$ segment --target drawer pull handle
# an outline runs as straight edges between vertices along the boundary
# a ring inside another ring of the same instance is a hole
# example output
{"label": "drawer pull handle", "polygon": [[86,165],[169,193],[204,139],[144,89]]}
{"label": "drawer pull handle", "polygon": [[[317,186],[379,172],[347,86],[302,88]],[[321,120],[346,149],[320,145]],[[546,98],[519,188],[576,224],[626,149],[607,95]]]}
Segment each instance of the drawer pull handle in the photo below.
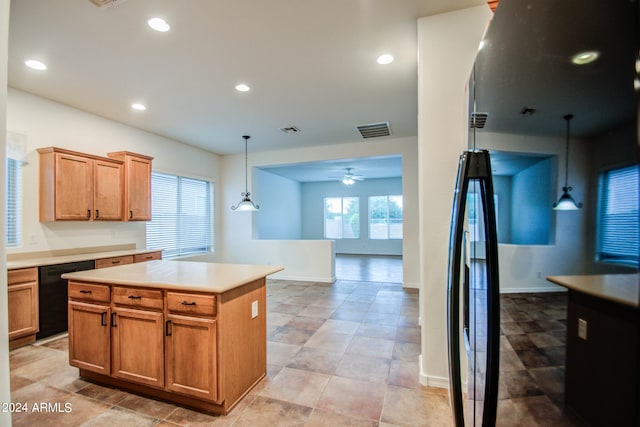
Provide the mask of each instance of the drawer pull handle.
{"label": "drawer pull handle", "polygon": [[165,335],[167,336],[171,336],[170,326],[171,320],[167,320],[165,324]]}
{"label": "drawer pull handle", "polygon": [[142,296],[133,295],[129,295],[128,298],[131,299],[136,299],[138,300],[142,298]]}
{"label": "drawer pull handle", "polygon": [[113,264],[117,264],[121,262],[121,260],[114,260],[110,262]]}
{"label": "drawer pull handle", "polygon": [[148,255],[150,256],[146,256],[146,259],[151,259],[154,257],[152,256]]}
{"label": "drawer pull handle", "polygon": [[90,290],[81,289],[79,292],[83,294],[90,294],[93,292]]}
{"label": "drawer pull handle", "polygon": [[95,212],[95,219],[99,219],[99,209],[96,209]]}
{"label": "drawer pull handle", "polygon": [[117,313],[113,312],[115,313],[111,313],[111,326],[113,327],[117,327],[116,320]]}
{"label": "drawer pull handle", "polygon": [[131,209],[129,212],[129,219],[133,219],[133,212]]}
{"label": "drawer pull handle", "polygon": [[187,302],[186,300],[181,302],[182,305],[191,306],[195,306],[196,304],[196,302],[195,301],[191,302]]}
{"label": "drawer pull handle", "polygon": [[91,218],[91,211],[89,208],[87,211],[87,218]]}
{"label": "drawer pull handle", "polygon": [[101,313],[101,326],[107,326],[107,320],[106,318],[107,312],[105,311]]}

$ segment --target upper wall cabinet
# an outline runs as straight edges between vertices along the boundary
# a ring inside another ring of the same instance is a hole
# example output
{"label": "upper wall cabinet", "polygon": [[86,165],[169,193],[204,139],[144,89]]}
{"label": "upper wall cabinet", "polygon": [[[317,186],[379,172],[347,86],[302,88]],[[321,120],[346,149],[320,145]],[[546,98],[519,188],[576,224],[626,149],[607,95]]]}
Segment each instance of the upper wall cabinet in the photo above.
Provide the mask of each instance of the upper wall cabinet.
{"label": "upper wall cabinet", "polygon": [[74,220],[79,221],[121,220],[123,216],[123,161],[115,159],[105,158],[53,147],[38,149],[40,159],[39,176],[40,174],[39,209],[40,221]]}
{"label": "upper wall cabinet", "polygon": [[108,153],[109,157],[124,162],[124,203],[122,220],[129,221],[146,221],[151,220],[151,183],[152,157],[125,151]]}

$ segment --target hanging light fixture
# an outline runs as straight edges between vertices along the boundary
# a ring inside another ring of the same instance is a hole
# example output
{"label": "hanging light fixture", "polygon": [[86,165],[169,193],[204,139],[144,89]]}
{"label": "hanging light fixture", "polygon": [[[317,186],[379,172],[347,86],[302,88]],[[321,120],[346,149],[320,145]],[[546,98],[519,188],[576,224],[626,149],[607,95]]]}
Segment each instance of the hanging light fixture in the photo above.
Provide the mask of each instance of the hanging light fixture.
{"label": "hanging light fixture", "polygon": [[569,148],[570,126],[570,122],[573,117],[573,114],[568,114],[562,117],[566,120],[566,142],[565,165],[565,184],[562,189],[563,193],[557,202],[553,204],[553,209],[558,210],[576,210],[582,208],[583,204],[581,203],[576,203],[572,196],[568,193],[572,190],[572,187],[568,186]]}
{"label": "hanging light fixture", "polygon": [[250,197],[250,193],[248,191],[248,170],[247,155],[247,151],[248,139],[251,137],[248,135],[243,135],[242,137],[245,141],[245,192],[241,193],[242,199],[237,205],[231,206],[231,210],[246,211],[255,211],[259,210],[259,205],[254,204]]}

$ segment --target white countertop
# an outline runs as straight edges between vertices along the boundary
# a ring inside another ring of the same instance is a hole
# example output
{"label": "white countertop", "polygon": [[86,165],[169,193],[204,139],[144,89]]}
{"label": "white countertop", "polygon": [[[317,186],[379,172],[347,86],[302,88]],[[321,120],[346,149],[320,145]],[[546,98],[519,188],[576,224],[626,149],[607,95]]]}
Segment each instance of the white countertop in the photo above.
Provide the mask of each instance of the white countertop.
{"label": "white countertop", "polygon": [[98,250],[91,248],[71,250],[48,251],[33,253],[8,254],[7,259],[7,270],[34,267],[40,266],[60,264],[90,260],[94,260],[113,257],[125,256],[142,254],[154,252],[158,252],[158,250],[127,248],[113,250],[105,246],[104,250]]}
{"label": "white countertop", "polygon": [[639,282],[640,278],[639,274],[609,274],[605,275],[579,275],[553,276],[547,277],[548,281],[575,291],[583,293],[599,298],[633,307],[640,308],[640,286]]}
{"label": "white countertop", "polygon": [[63,274],[61,278],[99,283],[142,287],[167,288],[191,291],[221,293],[277,272],[283,270],[283,267],[276,266],[214,263],[202,262],[157,260],[146,262]]}

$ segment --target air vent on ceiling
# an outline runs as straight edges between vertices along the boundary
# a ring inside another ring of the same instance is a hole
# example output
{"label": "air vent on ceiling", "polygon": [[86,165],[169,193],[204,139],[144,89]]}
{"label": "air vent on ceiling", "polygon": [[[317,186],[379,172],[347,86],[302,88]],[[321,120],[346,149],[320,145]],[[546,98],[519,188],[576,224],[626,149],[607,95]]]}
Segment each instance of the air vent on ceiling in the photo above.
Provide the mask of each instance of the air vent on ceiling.
{"label": "air vent on ceiling", "polygon": [[388,136],[391,134],[389,126],[389,122],[379,122],[381,123],[376,123],[356,126],[362,137],[366,139],[369,138]]}
{"label": "air vent on ceiling", "polygon": [[88,0],[96,6],[100,8],[107,7],[115,6],[116,5],[122,3],[127,0]]}
{"label": "air vent on ceiling", "polygon": [[470,128],[484,128],[485,125],[487,120],[488,114],[489,113],[477,112],[473,112],[472,114],[471,112],[470,124]]}
{"label": "air vent on ceiling", "polygon": [[280,129],[282,132],[287,133],[296,133],[300,132],[300,129],[295,126],[287,126],[289,127],[284,127]]}

